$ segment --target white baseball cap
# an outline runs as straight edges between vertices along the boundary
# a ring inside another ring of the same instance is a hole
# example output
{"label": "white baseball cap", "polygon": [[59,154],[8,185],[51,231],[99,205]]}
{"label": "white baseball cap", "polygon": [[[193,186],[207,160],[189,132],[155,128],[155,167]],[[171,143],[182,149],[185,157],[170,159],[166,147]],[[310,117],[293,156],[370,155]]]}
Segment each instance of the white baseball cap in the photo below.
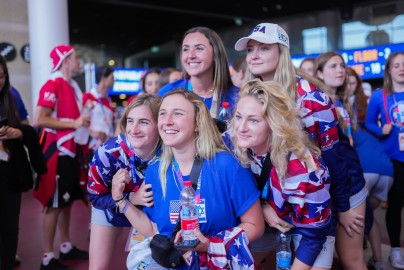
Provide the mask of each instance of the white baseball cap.
{"label": "white baseball cap", "polygon": [[289,48],[289,38],[285,30],[276,24],[268,23],[261,23],[256,26],[253,29],[247,37],[240,38],[235,45],[235,51],[241,51],[247,49],[247,43],[252,39],[262,43],[269,44],[273,44],[278,43],[283,45]]}

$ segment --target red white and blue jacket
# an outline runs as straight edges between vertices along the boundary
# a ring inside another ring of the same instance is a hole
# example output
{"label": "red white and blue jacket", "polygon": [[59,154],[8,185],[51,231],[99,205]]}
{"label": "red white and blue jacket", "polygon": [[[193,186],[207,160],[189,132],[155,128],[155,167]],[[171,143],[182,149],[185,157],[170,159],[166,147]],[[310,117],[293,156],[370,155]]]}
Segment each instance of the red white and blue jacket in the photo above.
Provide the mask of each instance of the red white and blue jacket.
{"label": "red white and blue jacket", "polygon": [[344,212],[350,209],[349,198],[362,189],[365,185],[361,167],[356,166],[358,158],[355,151],[349,144],[349,140],[343,133],[341,128],[338,123],[338,120],[334,104],[328,95],[314,85],[300,77],[296,77],[297,95],[296,103],[305,129],[316,144],[321,150],[321,155],[329,170],[332,180],[330,191],[332,199],[333,209],[337,212]]}
{"label": "red white and blue jacket", "polygon": [[[282,181],[279,177],[277,169],[273,166],[270,172],[269,178],[262,195],[275,211],[279,217],[295,226],[291,231],[292,234],[298,234],[302,235],[299,245],[296,251],[296,258],[309,265],[312,265],[320,252],[327,237],[331,232],[331,197],[329,192],[330,184],[330,176],[327,168],[321,157],[317,157],[312,156],[312,163],[309,167],[305,162],[300,161],[295,154],[290,154],[285,180]],[[252,159],[251,169],[257,179],[261,172],[265,156],[254,156],[253,154]]]}

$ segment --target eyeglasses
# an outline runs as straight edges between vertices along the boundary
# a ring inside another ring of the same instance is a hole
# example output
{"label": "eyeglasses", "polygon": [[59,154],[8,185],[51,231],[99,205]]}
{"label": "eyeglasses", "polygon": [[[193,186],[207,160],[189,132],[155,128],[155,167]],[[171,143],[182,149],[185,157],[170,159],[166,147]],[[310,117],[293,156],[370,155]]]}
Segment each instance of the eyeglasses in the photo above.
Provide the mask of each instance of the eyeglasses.
{"label": "eyeglasses", "polygon": [[3,74],[5,73],[1,74],[0,75],[0,79],[5,79],[7,76],[7,74]]}

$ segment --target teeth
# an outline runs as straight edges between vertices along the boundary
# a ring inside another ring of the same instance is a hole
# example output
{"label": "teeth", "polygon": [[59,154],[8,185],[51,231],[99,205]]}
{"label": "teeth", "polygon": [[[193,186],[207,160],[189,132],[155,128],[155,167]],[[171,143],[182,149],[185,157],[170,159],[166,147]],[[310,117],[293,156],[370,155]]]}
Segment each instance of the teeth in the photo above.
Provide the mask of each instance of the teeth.
{"label": "teeth", "polygon": [[173,134],[177,132],[174,130],[166,130],[165,133],[169,134]]}

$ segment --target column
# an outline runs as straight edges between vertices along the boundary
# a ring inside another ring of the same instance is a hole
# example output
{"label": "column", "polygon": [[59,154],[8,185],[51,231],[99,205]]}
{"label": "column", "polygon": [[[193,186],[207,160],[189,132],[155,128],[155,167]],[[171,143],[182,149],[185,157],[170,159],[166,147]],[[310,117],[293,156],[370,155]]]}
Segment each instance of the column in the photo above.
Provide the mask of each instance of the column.
{"label": "column", "polygon": [[68,8],[67,4],[67,0],[27,0],[28,6],[29,37],[31,60],[31,68],[32,102],[33,110],[35,111],[40,89],[45,82],[49,79],[52,66],[52,62],[49,55],[51,50],[58,44],[69,44]]}

